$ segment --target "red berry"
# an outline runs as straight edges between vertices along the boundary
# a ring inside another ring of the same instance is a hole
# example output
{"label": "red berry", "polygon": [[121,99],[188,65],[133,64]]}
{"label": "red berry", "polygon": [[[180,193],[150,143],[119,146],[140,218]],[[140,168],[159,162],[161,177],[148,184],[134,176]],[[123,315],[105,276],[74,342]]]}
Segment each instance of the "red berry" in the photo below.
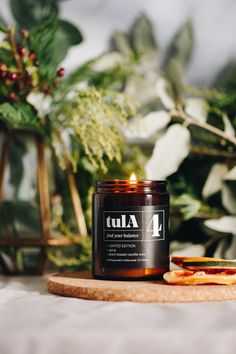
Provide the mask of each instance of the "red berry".
{"label": "red berry", "polygon": [[28,38],[29,36],[29,31],[26,30],[26,29],[22,29],[21,28],[20,33],[23,38]]}
{"label": "red berry", "polygon": [[35,62],[36,58],[36,55],[34,51],[30,51],[29,54],[29,59],[33,62]]}
{"label": "red berry", "polygon": [[59,86],[59,85],[58,81],[54,81],[53,83],[53,87],[56,88],[60,87]]}
{"label": "red berry", "polygon": [[43,91],[45,95],[49,95],[51,92],[50,88],[49,87],[45,87],[43,90]]}
{"label": "red berry", "polygon": [[20,45],[19,47],[18,45],[18,54],[22,57],[24,57],[26,54],[26,48]]}
{"label": "red berry", "polygon": [[15,93],[14,92],[10,92],[8,95],[8,98],[12,101],[16,101],[17,99],[17,97]]}
{"label": "red berry", "polygon": [[11,80],[15,81],[18,80],[19,77],[17,73],[10,73],[10,76],[9,76]]}
{"label": "red berry", "polygon": [[8,74],[7,71],[0,71],[0,74],[1,78],[5,79],[5,77],[6,79]]}
{"label": "red berry", "polygon": [[60,68],[57,72],[57,77],[63,77],[64,75],[64,71],[65,73],[64,68]]}

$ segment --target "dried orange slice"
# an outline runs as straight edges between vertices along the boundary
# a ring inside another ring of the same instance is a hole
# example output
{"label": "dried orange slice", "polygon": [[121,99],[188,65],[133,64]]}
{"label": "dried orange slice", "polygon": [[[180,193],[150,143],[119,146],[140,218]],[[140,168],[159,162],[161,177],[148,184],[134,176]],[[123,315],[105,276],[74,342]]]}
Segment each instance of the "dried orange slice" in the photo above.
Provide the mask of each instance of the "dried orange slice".
{"label": "dried orange slice", "polygon": [[187,256],[172,256],[171,258],[170,256],[170,261],[180,267],[182,267],[183,263],[183,261],[186,257],[187,259]]}
{"label": "dried orange slice", "polygon": [[184,259],[183,262],[183,267],[192,270],[213,270],[211,269],[218,270],[222,270],[220,271],[229,270],[234,270],[236,273],[236,261],[234,260],[219,260],[212,258],[211,260],[195,261],[190,260],[188,259]]}
{"label": "dried orange slice", "polygon": [[216,260],[219,261],[223,259],[219,258],[205,257],[200,257],[182,256],[172,256],[171,258],[171,262],[181,267],[183,266],[183,262],[185,261],[185,262],[189,261],[190,262],[200,262]]}
{"label": "dried orange slice", "polygon": [[177,270],[165,273],[163,277],[166,282],[173,285],[191,285],[212,284],[216,284],[229,285],[236,284],[236,272],[231,270],[221,272],[213,273],[214,274],[203,271],[178,270]]}
{"label": "dried orange slice", "polygon": [[213,270],[220,270],[222,271],[230,269],[236,271],[236,260],[227,260],[219,258],[207,257],[188,257],[180,256],[182,257],[174,256],[172,258],[171,256],[171,261],[180,267],[191,270],[206,270],[204,271]]}

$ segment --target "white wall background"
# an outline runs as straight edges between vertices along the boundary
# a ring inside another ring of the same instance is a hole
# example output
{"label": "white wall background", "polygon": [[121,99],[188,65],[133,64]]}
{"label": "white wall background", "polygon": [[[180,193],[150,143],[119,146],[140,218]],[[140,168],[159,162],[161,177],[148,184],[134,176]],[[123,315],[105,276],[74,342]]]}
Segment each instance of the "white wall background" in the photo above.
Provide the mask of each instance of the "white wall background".
{"label": "white wall background", "polygon": [[[64,64],[67,70],[69,70],[88,59],[101,53],[106,50],[111,32],[115,29],[123,30],[124,31],[128,29],[133,20],[141,11],[145,11],[150,17],[153,22],[158,41],[161,48],[165,48],[176,31],[183,22],[189,19],[193,22],[195,33],[195,48],[193,58],[187,74],[187,80],[193,83],[206,84],[210,82],[219,69],[225,65],[229,60],[236,59],[236,27],[235,23],[236,15],[236,0],[148,0],[68,0],[62,3],[62,17],[70,20],[81,28],[85,38],[84,43],[76,48],[72,48]],[[0,0],[0,9],[1,13],[10,19],[8,7],[8,0]]]}

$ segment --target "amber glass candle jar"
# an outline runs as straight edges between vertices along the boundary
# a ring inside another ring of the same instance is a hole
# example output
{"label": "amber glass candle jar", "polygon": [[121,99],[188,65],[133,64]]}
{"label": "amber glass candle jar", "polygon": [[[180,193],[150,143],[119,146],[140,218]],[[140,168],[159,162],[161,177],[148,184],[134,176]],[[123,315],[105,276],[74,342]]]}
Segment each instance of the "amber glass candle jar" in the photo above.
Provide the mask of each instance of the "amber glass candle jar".
{"label": "amber glass candle jar", "polygon": [[169,267],[168,213],[169,207],[169,195],[166,188],[166,181],[132,180],[109,180],[105,181],[97,181],[95,185],[96,189],[93,195],[93,277],[101,279],[131,279],[160,278],[164,272],[168,271]]}

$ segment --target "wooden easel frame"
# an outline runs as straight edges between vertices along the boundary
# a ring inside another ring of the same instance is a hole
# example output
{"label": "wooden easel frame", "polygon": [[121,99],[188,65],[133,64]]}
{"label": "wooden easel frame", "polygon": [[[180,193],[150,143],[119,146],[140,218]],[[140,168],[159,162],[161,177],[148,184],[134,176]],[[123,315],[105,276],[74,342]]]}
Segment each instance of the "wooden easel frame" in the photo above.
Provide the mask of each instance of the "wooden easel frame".
{"label": "wooden easel frame", "polygon": [[[46,266],[47,257],[46,252],[47,247],[61,247],[73,244],[73,242],[64,235],[56,238],[51,237],[50,223],[51,225],[50,216],[50,205],[49,192],[48,177],[45,154],[45,143],[43,138],[37,134],[33,134],[30,132],[24,131],[10,132],[4,132],[2,151],[0,159],[0,202],[2,202],[4,197],[3,184],[4,186],[4,179],[9,156],[9,147],[12,136],[19,133],[29,134],[34,137],[37,151],[37,175],[39,195],[39,204],[42,233],[40,238],[36,238],[22,237],[18,239],[13,237],[8,237],[0,239],[0,247],[6,246],[15,248],[24,247],[36,247],[40,249],[38,267],[35,274],[43,274]],[[87,236],[87,231],[86,224],[81,204],[80,198],[71,166],[67,165],[67,175],[71,197],[75,215],[79,236],[83,238]]]}

